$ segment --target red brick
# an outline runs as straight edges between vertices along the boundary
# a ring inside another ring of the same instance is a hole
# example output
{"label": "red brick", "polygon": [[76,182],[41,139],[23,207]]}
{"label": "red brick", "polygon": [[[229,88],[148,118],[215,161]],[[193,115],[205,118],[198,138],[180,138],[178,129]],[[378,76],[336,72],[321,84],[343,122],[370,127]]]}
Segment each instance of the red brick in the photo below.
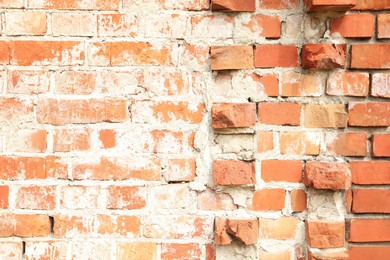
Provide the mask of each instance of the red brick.
{"label": "red brick", "polygon": [[72,0],[65,1],[59,0],[47,0],[37,1],[29,0],[28,7],[33,8],[53,9],[66,10],[119,10],[119,0],[96,0],[92,1]]}
{"label": "red brick", "polygon": [[390,37],[390,14],[378,14],[377,19],[377,38],[380,39],[389,39]]}
{"label": "red brick", "polygon": [[4,185],[0,186],[0,209],[7,208],[9,207],[9,186],[2,186]]}
{"label": "red brick", "polygon": [[146,191],[143,187],[127,186],[108,186],[107,189],[107,209],[124,209],[128,210],[135,209],[140,209],[146,206]]}
{"label": "red brick", "polygon": [[367,156],[367,133],[355,133],[349,132],[351,133],[342,133],[335,135],[337,136],[331,135],[327,135],[327,144],[328,142],[327,148],[330,152],[336,155],[343,156]]}
{"label": "red brick", "polygon": [[247,76],[250,76],[255,82],[259,83],[260,87],[260,94],[264,94],[268,96],[275,97],[279,96],[278,95],[278,89],[279,81],[277,76],[270,74],[262,75],[262,76],[255,74],[250,74]]}
{"label": "red brick", "polygon": [[296,46],[290,45],[256,45],[254,53],[255,58],[254,65],[256,68],[263,68],[284,67],[299,67],[298,50]]}
{"label": "red brick", "polygon": [[266,182],[276,181],[293,182],[302,182],[303,163],[301,161],[283,160],[263,160],[261,163],[261,175],[262,179]]}
{"label": "red brick", "polygon": [[15,207],[19,209],[47,210],[54,209],[56,205],[56,186],[26,186],[24,187],[19,187],[16,192],[16,202]]}
{"label": "red brick", "polygon": [[53,151],[56,152],[84,151],[90,150],[91,142],[90,138],[91,132],[89,128],[82,128],[80,129],[55,129],[53,135]]}
{"label": "red brick", "polygon": [[353,189],[353,195],[352,212],[357,213],[390,213],[390,190],[384,189]]}
{"label": "red brick", "polygon": [[389,10],[390,8],[390,4],[389,0],[374,0],[376,1],[370,0],[357,0],[357,5],[352,9],[355,10]]}
{"label": "red brick", "polygon": [[253,68],[253,47],[249,45],[247,46],[244,45],[240,46],[211,46],[211,70],[229,70],[244,69],[248,69]]}
{"label": "red brick", "polygon": [[376,73],[372,75],[371,88],[371,96],[378,97],[386,98],[390,98],[390,73]]}
{"label": "red brick", "polygon": [[150,159],[146,157],[141,158],[137,157],[131,158],[123,157],[115,158],[103,157],[96,162],[90,163],[85,162],[81,164],[75,164],[73,168],[73,178],[77,180],[126,180],[130,179],[153,180],[161,180],[161,163],[159,159],[155,158]]}
{"label": "red brick", "polygon": [[25,157],[10,157],[2,156],[0,159],[0,179],[5,180],[15,180],[38,179],[43,179],[46,177],[45,168],[45,158]]}
{"label": "red brick", "polygon": [[320,152],[320,148],[321,136],[319,133],[311,132],[281,132],[280,135],[280,150],[281,154],[285,154],[308,155],[318,155]]}
{"label": "red brick", "polygon": [[99,131],[99,139],[101,143],[103,148],[106,149],[114,148],[116,145],[116,134],[115,130],[109,129],[103,129]]}
{"label": "red brick", "polygon": [[215,246],[212,244],[206,244],[206,259],[204,260],[216,260],[215,250]]}
{"label": "red brick", "polygon": [[390,254],[390,247],[388,246],[349,246],[349,253],[350,259],[359,260],[384,259],[386,259]]}
{"label": "red brick", "polygon": [[372,152],[374,157],[390,157],[390,134],[374,134],[372,139],[373,145],[373,150]]}
{"label": "red brick", "polygon": [[291,193],[291,209],[295,212],[301,212],[306,210],[307,206],[307,196],[305,191],[303,190],[293,190]]}
{"label": "red brick", "polygon": [[385,55],[390,52],[390,44],[353,44],[351,50],[351,61],[350,68],[355,69],[390,69],[390,55]]}
{"label": "red brick", "polygon": [[213,161],[213,169],[214,183],[217,185],[235,185],[256,184],[256,179],[255,166],[254,162],[246,162],[235,160],[222,160],[218,161]]}
{"label": "red brick", "polygon": [[327,88],[326,93],[329,95],[333,95],[337,96],[341,95],[350,96],[364,97],[368,95],[369,89],[369,73],[349,72],[334,72],[329,75],[327,82]]}
{"label": "red brick", "polygon": [[256,15],[252,15],[250,18],[250,21],[246,23],[242,22],[240,29],[242,31],[246,33],[247,32],[241,29],[245,28],[249,30],[250,34],[254,36],[255,37],[263,37],[271,39],[276,39],[280,38],[281,34],[281,24],[280,17],[278,16],[273,16],[267,15],[260,14]]}
{"label": "red brick", "polygon": [[332,248],[343,247],[345,244],[345,222],[328,222],[308,221],[306,227],[306,239],[310,247],[315,248]]}
{"label": "red brick", "polygon": [[360,185],[371,184],[390,184],[390,162],[386,161],[354,161],[350,162],[352,177],[352,183]]}
{"label": "red brick", "polygon": [[212,7],[212,11],[226,11],[247,12],[254,12],[256,8],[255,3],[256,5],[256,0],[211,0]]}
{"label": "red brick", "polygon": [[346,11],[350,9],[356,5],[357,4],[357,0],[305,0],[306,10],[310,12],[315,11]]}
{"label": "red brick", "polygon": [[164,243],[161,246],[161,259],[163,260],[167,260],[184,259],[193,260],[200,259],[202,254],[202,251],[198,244],[190,243],[192,244],[178,244],[172,243],[168,244]]}
{"label": "red brick", "polygon": [[35,65],[42,66],[55,65],[59,66],[76,65],[82,65],[84,62],[84,43],[73,41],[14,41],[10,43],[11,53],[11,65],[28,66]]}
{"label": "red brick", "polygon": [[328,251],[313,252],[309,252],[308,256],[308,260],[350,260],[348,252],[344,250],[338,250],[340,251],[326,252]]}
{"label": "red brick", "polygon": [[16,120],[31,120],[31,118],[33,114],[34,109],[34,105],[32,101],[30,100],[24,100],[9,98],[0,98],[0,105],[1,109],[0,114],[0,119],[9,121]]}
{"label": "red brick", "polygon": [[367,102],[365,103],[357,102],[355,103],[349,103],[349,109],[348,113],[349,119],[348,124],[351,126],[363,126],[367,127],[369,126],[373,127],[386,126],[390,126],[390,103],[384,102]]}
{"label": "red brick", "polygon": [[39,123],[43,124],[62,125],[71,124],[111,122],[122,122],[126,120],[127,108],[125,100],[118,99],[112,100],[99,100],[95,99],[83,100],[79,100],[75,99],[71,100],[47,99],[40,99],[37,104],[37,119]]}
{"label": "red brick", "polygon": [[258,104],[259,118],[259,122],[263,124],[274,125],[283,125],[300,126],[300,119],[301,115],[302,105],[298,103],[282,102],[273,103],[267,102],[263,102]]}
{"label": "red brick", "polygon": [[237,103],[238,104],[232,103],[220,103],[218,104],[214,104],[212,108],[212,124],[213,128],[232,128],[247,127],[251,127],[255,126],[256,122],[256,103],[245,103],[241,104]]}
{"label": "red brick", "polygon": [[349,188],[351,185],[351,179],[349,166],[347,163],[325,162],[307,162],[305,167],[304,174],[304,182],[307,187],[318,189],[344,190]]}
{"label": "red brick", "polygon": [[345,106],[342,104],[331,104],[313,105],[307,104],[304,109],[304,122],[305,127],[310,128],[344,128],[347,126],[348,116],[345,110]]}
{"label": "red brick", "polygon": [[261,218],[259,219],[260,229],[260,239],[269,239],[284,240],[295,239],[298,232],[298,227],[300,223],[299,219],[295,217],[283,217],[276,219],[267,219]]}
{"label": "red brick", "polygon": [[350,231],[349,242],[386,242],[390,241],[390,219],[352,219],[350,226]]}
{"label": "red brick", "polygon": [[0,225],[3,229],[0,229],[0,237],[14,237],[12,236],[21,237],[47,237],[50,233],[50,223],[49,216],[45,215],[41,215],[35,214],[37,215],[23,214],[0,214]]}
{"label": "red brick", "polygon": [[330,31],[333,36],[337,36],[338,34],[343,37],[348,38],[371,38],[373,34],[374,30],[374,16],[369,13],[362,13],[358,14],[347,14],[337,18],[332,21],[330,25]]}
{"label": "red brick", "polygon": [[282,97],[290,97],[313,96],[321,96],[323,93],[324,84],[324,80],[320,77],[316,75],[309,75],[311,74],[306,75],[301,73],[284,73],[282,79]]}
{"label": "red brick", "polygon": [[307,44],[303,46],[302,53],[302,67],[306,69],[326,69],[345,68],[346,64],[346,44]]}
{"label": "red brick", "polygon": [[102,236],[134,236],[132,237],[138,236],[140,229],[140,218],[135,216],[115,215],[85,215],[54,215],[54,232],[53,237],[58,238],[65,237],[69,238],[76,237],[89,237],[87,238]]}
{"label": "red brick", "polygon": [[257,152],[260,153],[264,153],[268,151],[270,151],[274,149],[273,137],[273,133],[271,132],[258,132],[257,135]]}
{"label": "red brick", "polygon": [[291,9],[295,9],[299,7],[299,0],[260,0],[260,8],[265,9],[287,10]]}
{"label": "red brick", "polygon": [[263,190],[258,190],[254,192],[250,209],[255,210],[263,210],[261,211],[269,210],[278,211],[284,209],[285,203],[285,192],[287,192],[283,189],[261,189]]}
{"label": "red brick", "polygon": [[256,244],[258,239],[259,222],[257,218],[255,219],[234,219],[216,218],[215,223],[215,241],[217,245],[225,245],[230,244],[234,240],[240,241],[246,245]]}

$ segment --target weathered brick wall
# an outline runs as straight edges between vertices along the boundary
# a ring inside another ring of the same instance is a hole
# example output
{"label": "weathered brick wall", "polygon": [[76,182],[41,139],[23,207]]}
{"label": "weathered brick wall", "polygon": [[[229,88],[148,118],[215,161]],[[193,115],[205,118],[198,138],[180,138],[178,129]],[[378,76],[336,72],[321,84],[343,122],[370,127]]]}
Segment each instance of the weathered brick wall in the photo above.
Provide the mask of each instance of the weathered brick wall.
{"label": "weathered brick wall", "polygon": [[235,0],[90,0],[0,0],[1,19],[0,66],[0,259],[239,259],[292,260],[296,259],[341,260],[389,259],[390,251],[390,102],[390,0]]}

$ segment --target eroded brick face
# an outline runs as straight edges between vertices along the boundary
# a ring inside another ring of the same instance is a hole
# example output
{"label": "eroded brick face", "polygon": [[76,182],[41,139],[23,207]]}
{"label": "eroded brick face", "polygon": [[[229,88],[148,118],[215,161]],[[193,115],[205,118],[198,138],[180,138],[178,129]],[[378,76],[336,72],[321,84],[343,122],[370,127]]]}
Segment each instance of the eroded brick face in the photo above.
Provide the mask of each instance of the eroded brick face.
{"label": "eroded brick face", "polygon": [[226,259],[277,260],[346,260],[387,259],[390,254],[389,192],[390,178],[390,43],[390,0],[67,0],[0,0],[0,148],[0,259],[130,259],[221,260]]}

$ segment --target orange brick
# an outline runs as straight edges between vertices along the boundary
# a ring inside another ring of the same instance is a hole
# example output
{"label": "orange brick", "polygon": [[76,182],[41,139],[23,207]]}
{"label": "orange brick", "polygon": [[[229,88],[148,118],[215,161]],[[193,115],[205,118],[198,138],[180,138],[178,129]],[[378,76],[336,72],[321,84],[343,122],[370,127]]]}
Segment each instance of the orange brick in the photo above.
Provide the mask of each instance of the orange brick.
{"label": "orange brick", "polygon": [[304,173],[304,182],[306,186],[316,189],[345,190],[351,187],[351,182],[350,169],[348,163],[324,162],[319,162],[314,161],[306,163]]}
{"label": "orange brick", "polygon": [[258,132],[257,135],[257,151],[258,153],[262,153],[273,150],[274,148],[273,137],[273,133],[271,132]]}
{"label": "orange brick", "polygon": [[0,105],[1,109],[0,114],[0,118],[3,120],[8,120],[6,121],[18,119],[19,120],[26,120],[31,118],[33,114],[34,108],[32,101],[28,100],[24,100],[9,98],[0,98]]}
{"label": "orange brick", "polygon": [[291,209],[295,212],[301,212],[306,210],[307,206],[307,196],[305,191],[303,190],[293,190],[291,193]]}
{"label": "orange brick", "polygon": [[277,97],[279,92],[278,89],[279,81],[277,76],[270,74],[262,75],[262,76],[255,74],[248,74],[255,82],[259,83],[260,87],[260,95],[266,94],[265,95],[273,97]]}
{"label": "orange brick", "polygon": [[216,260],[215,250],[215,246],[212,244],[206,244],[206,260]]}
{"label": "orange brick", "polygon": [[26,66],[36,65],[40,66],[55,65],[61,66],[72,65],[82,65],[84,62],[84,43],[73,41],[13,41],[10,45],[11,51],[11,65]]}
{"label": "orange brick", "polygon": [[281,251],[279,252],[273,252],[265,251],[261,249],[259,253],[259,259],[276,260],[290,260],[292,255],[290,251],[292,250]]}
{"label": "orange brick", "polygon": [[[3,241],[1,242],[0,243],[0,256],[6,259],[13,259],[11,258],[18,259],[22,259],[23,251],[23,242],[21,241]],[[4,3],[4,2],[5,1],[1,2]]]}
{"label": "orange brick", "polygon": [[274,125],[284,125],[299,126],[300,124],[302,105],[298,103],[284,102],[278,102],[272,103],[266,102],[262,102],[258,104],[259,122],[263,124]]}
{"label": "orange brick", "polygon": [[200,210],[233,210],[237,209],[237,207],[234,203],[233,199],[232,198],[229,194],[221,193],[214,192],[213,190],[209,189],[206,190],[199,193],[198,192],[197,203],[197,208]]}
{"label": "orange brick", "polygon": [[390,134],[374,134],[372,139],[373,145],[373,150],[372,152],[374,157],[390,157]]}
{"label": "orange brick", "polygon": [[126,209],[128,210],[133,209],[140,209],[146,206],[146,191],[143,187],[125,186],[109,186],[107,189],[107,209]]}
{"label": "orange brick", "polygon": [[260,8],[266,9],[270,9],[283,10],[295,9],[299,7],[299,0],[260,0]]}
{"label": "orange brick", "polygon": [[39,36],[41,35],[45,35],[47,30],[47,22],[46,13],[40,12],[29,11],[27,12],[5,12],[5,18],[6,22],[5,33],[12,36],[21,35],[35,35]]}
{"label": "orange brick", "polygon": [[12,236],[21,237],[47,237],[50,233],[50,223],[49,216],[45,215],[15,214],[1,214],[0,219],[0,225],[2,228],[0,231],[0,237],[14,237]]}
{"label": "orange brick", "polygon": [[24,7],[24,1],[22,0],[1,0],[0,3],[0,7],[3,8],[20,8]]}
{"label": "orange brick", "polygon": [[155,158],[150,159],[145,157],[141,158],[133,157],[135,158],[128,158],[124,157],[120,158],[107,158],[103,157],[96,162],[90,163],[85,162],[81,164],[76,164],[73,168],[73,177],[77,180],[126,180],[130,179],[153,180],[161,180],[161,163],[159,159]]}
{"label": "orange brick", "polygon": [[188,44],[184,44],[182,50],[180,54],[180,64],[182,67],[195,69],[193,70],[198,71],[202,71],[207,68],[208,68],[209,56],[209,49],[211,49],[207,46]]}
{"label": "orange brick", "polygon": [[116,145],[116,134],[115,130],[109,129],[103,129],[99,131],[99,139],[102,145],[102,148],[107,149],[114,148]]}
{"label": "orange brick", "polygon": [[68,167],[67,163],[62,162],[61,158],[53,156],[49,156],[45,158],[45,178],[63,179],[67,179],[68,171]]}
{"label": "orange brick", "polygon": [[390,69],[390,55],[383,55],[383,53],[390,53],[390,44],[353,44],[351,50],[351,61],[350,68],[355,69]]}
{"label": "orange brick", "polygon": [[315,96],[321,96],[323,93],[324,84],[324,80],[320,77],[316,75],[305,74],[297,73],[284,73],[282,79],[282,96],[287,97]]}
{"label": "orange brick", "polygon": [[210,51],[211,59],[211,70],[227,70],[248,69],[253,68],[253,47],[249,45],[248,46],[242,45],[240,46],[212,46]]}
{"label": "orange brick", "polygon": [[263,160],[261,163],[261,175],[262,179],[266,182],[276,181],[293,182],[302,182],[303,165],[301,161],[283,160]]}
{"label": "orange brick", "polygon": [[357,0],[357,3],[353,10],[389,10],[390,8],[388,0],[369,1],[365,0]]}
{"label": "orange brick", "polygon": [[300,220],[294,217],[282,217],[278,219],[267,219],[261,218],[259,219],[260,233],[260,238],[265,239],[269,239],[284,240],[293,239],[296,237]]}
{"label": "orange brick", "polygon": [[11,51],[10,46],[10,42],[6,41],[0,41],[0,64],[2,65],[6,65],[10,64],[10,57]]}
{"label": "orange brick", "polygon": [[305,127],[310,128],[344,128],[347,126],[348,116],[346,112],[345,113],[345,108],[344,104],[333,104],[313,105],[307,104],[304,109],[304,122]]}
{"label": "orange brick", "polygon": [[371,88],[371,96],[377,97],[390,98],[390,73],[376,73],[372,75]]}
{"label": "orange brick", "polygon": [[255,169],[255,165],[252,161],[251,163],[241,161],[233,160],[222,160],[218,161],[213,161],[213,169],[214,183],[217,185],[236,185],[255,184],[256,182]]}
{"label": "orange brick", "polygon": [[258,15],[252,15],[250,18],[249,22],[241,24],[242,29],[245,28],[250,31],[251,34],[256,37],[263,37],[267,38],[274,39],[280,38],[281,34],[281,22],[279,17],[277,16],[273,16],[260,14]]}
{"label": "orange brick", "polygon": [[371,38],[373,34],[374,28],[374,16],[369,13],[360,13],[358,14],[347,14],[337,18],[332,21],[330,25],[330,30],[331,34],[336,35],[334,34],[339,34],[343,37],[348,38]]}
{"label": "orange brick", "polygon": [[95,90],[97,82],[96,81],[96,76],[94,72],[74,71],[61,71],[56,73],[56,78],[55,93],[62,94],[75,94],[86,95],[90,94]]}
{"label": "orange brick", "polygon": [[[52,257],[59,259],[57,258],[66,258],[67,250],[67,243],[62,241],[27,241],[25,245],[25,259],[28,260],[46,259]],[[37,248],[42,249],[40,250],[36,250]]]}
{"label": "orange brick", "polygon": [[157,259],[157,245],[156,243],[148,242],[120,242],[116,243],[116,254],[117,258],[122,259],[147,259]]}
{"label": "orange brick", "polygon": [[81,151],[85,151],[90,149],[90,137],[91,133],[90,129],[86,128],[80,129],[55,129],[53,136],[53,152],[60,152]]}
{"label": "orange brick", "polygon": [[138,24],[137,17],[125,14],[116,14],[98,14],[97,19],[97,30],[98,36],[119,37],[133,37],[137,36],[137,28]]}
{"label": "orange brick", "polygon": [[335,135],[329,134],[327,136],[327,149],[332,153],[336,155],[345,156],[367,156],[367,133],[355,133],[349,132],[351,133],[343,133]]}
{"label": "orange brick", "polygon": [[377,17],[377,38],[380,39],[386,39],[390,38],[390,14],[378,14]]}
{"label": "orange brick", "polygon": [[263,189],[261,190],[257,190],[253,195],[251,209],[254,210],[269,210],[278,211],[284,209],[285,201],[285,190],[283,189]]}
{"label": "orange brick", "polygon": [[174,132],[162,130],[156,130],[151,132],[152,137],[154,143],[152,149],[153,153],[166,153],[164,154],[181,153],[183,150],[183,133],[179,132]]}
{"label": "orange brick", "polygon": [[320,148],[321,134],[313,132],[299,132],[295,133],[288,132],[280,134],[280,150],[281,154],[295,154],[304,155],[302,154],[309,155],[318,155],[320,152]]}
{"label": "orange brick", "polygon": [[0,186],[0,207],[1,209],[10,207],[9,206],[9,186],[2,186],[4,185]]}
{"label": "orange brick", "polygon": [[31,152],[42,153],[46,151],[47,143],[47,131],[40,129],[22,129],[14,131],[9,131],[7,135],[6,143],[7,145],[6,149],[9,151],[18,152]]}
{"label": "orange brick", "polygon": [[45,179],[45,162],[44,158],[24,157],[8,157],[2,156],[0,159],[0,179],[5,180],[13,180],[36,179]]}
{"label": "orange brick", "polygon": [[349,242],[386,242],[390,241],[390,219],[352,219],[351,222],[350,227]]}
{"label": "orange brick", "polygon": [[190,181],[194,180],[196,176],[196,160],[194,159],[170,159],[168,162],[167,170],[164,174],[164,176],[165,180],[169,182]]}
{"label": "orange brick", "polygon": [[336,96],[340,95],[351,96],[364,97],[368,95],[369,89],[369,73],[349,72],[334,72],[328,77],[326,94],[330,95],[334,95]]}
{"label": "orange brick", "polygon": [[362,185],[367,184],[390,184],[390,162],[384,161],[353,161],[350,162],[352,177],[352,183]]}
{"label": "orange brick", "polygon": [[71,0],[67,1],[57,0],[43,0],[41,1],[29,1],[28,7],[42,9],[40,8],[47,9],[72,10],[119,10],[119,0],[101,0],[87,1],[87,2],[80,0]]}
{"label": "orange brick", "polygon": [[353,194],[352,213],[390,213],[390,191],[385,189],[353,189]]}
{"label": "orange brick", "polygon": [[138,236],[140,229],[140,221],[139,217],[133,216],[103,215],[82,215],[54,215],[54,237],[57,238],[65,237],[69,238],[76,237],[89,237],[87,238],[102,236]]}
{"label": "orange brick", "polygon": [[390,247],[388,246],[349,246],[349,253],[350,259],[366,260],[375,259],[386,259],[390,254]]}
{"label": "orange brick", "polygon": [[87,100],[79,100],[75,99],[71,100],[42,99],[37,102],[37,119],[39,123],[44,124],[63,125],[70,124],[110,122],[122,122],[126,120],[127,110],[126,101],[121,99],[109,100],[108,99],[104,100],[91,99]]}
{"label": "orange brick", "polygon": [[16,192],[16,202],[15,207],[19,209],[34,209],[47,210],[54,209],[56,204],[55,200],[56,196],[56,186],[25,186],[23,187],[19,187]]}
{"label": "orange brick", "polygon": [[244,0],[239,0],[231,1],[233,0],[228,1],[220,0],[211,0],[212,7],[212,11],[226,11],[247,12],[254,12],[256,8],[255,5],[255,0],[248,0],[250,1]]}
{"label": "orange brick", "polygon": [[256,68],[261,68],[284,67],[299,67],[298,50],[296,46],[290,45],[259,45],[255,47],[255,52],[254,50],[255,60],[255,64],[254,64]]}
{"label": "orange brick", "polygon": [[49,92],[50,86],[50,80],[48,71],[40,70],[12,70],[8,72],[8,80],[7,89],[8,93],[13,94],[41,94]]}
{"label": "orange brick", "polygon": [[386,126],[390,126],[390,103],[384,102],[368,102],[364,103],[360,102],[350,103],[348,112],[349,118],[348,124],[351,126],[369,126],[373,127]]}
{"label": "orange brick", "polygon": [[231,244],[235,240],[239,241],[246,245],[257,244],[258,238],[259,222],[257,218],[253,219],[229,219],[217,217],[215,221],[215,241],[217,245],[224,245]]}
{"label": "orange brick", "polygon": [[307,12],[318,11],[346,11],[350,9],[356,5],[357,4],[357,0],[332,0],[328,1],[318,0],[305,0],[305,4]]}
{"label": "orange brick", "polygon": [[345,244],[345,222],[326,222],[312,221],[308,221],[306,227],[306,239],[310,247],[315,248],[332,248],[343,247]]}
{"label": "orange brick", "polygon": [[150,86],[148,90],[159,95],[184,95],[189,93],[190,89],[190,84],[188,74],[184,73],[179,70],[163,70],[155,70],[154,71],[150,70],[145,72],[145,85]]}
{"label": "orange brick", "polygon": [[346,64],[346,54],[347,48],[346,44],[330,44],[323,43],[319,44],[306,44],[303,46],[301,54],[302,58],[302,67],[306,69],[326,69],[345,68]]}
{"label": "orange brick", "polygon": [[230,103],[218,103],[213,105],[212,110],[212,126],[217,129],[222,128],[231,128],[250,127],[255,126],[256,120],[256,105],[253,103],[244,103],[240,104]]}
{"label": "orange brick", "polygon": [[200,259],[202,253],[201,249],[198,244],[176,244],[172,243],[168,244],[165,243],[161,245],[161,259],[163,260],[167,260],[184,259],[193,260]]}

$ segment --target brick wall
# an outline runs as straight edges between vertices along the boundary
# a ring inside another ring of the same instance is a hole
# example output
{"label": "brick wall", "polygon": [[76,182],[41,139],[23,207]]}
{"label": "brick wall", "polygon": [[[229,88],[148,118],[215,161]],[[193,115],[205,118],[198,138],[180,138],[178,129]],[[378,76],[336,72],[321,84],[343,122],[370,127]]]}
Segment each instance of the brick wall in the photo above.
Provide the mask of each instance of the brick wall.
{"label": "brick wall", "polygon": [[1,20],[0,66],[0,259],[249,259],[386,260],[390,254],[390,132],[390,0],[224,0],[78,0],[0,0]]}

